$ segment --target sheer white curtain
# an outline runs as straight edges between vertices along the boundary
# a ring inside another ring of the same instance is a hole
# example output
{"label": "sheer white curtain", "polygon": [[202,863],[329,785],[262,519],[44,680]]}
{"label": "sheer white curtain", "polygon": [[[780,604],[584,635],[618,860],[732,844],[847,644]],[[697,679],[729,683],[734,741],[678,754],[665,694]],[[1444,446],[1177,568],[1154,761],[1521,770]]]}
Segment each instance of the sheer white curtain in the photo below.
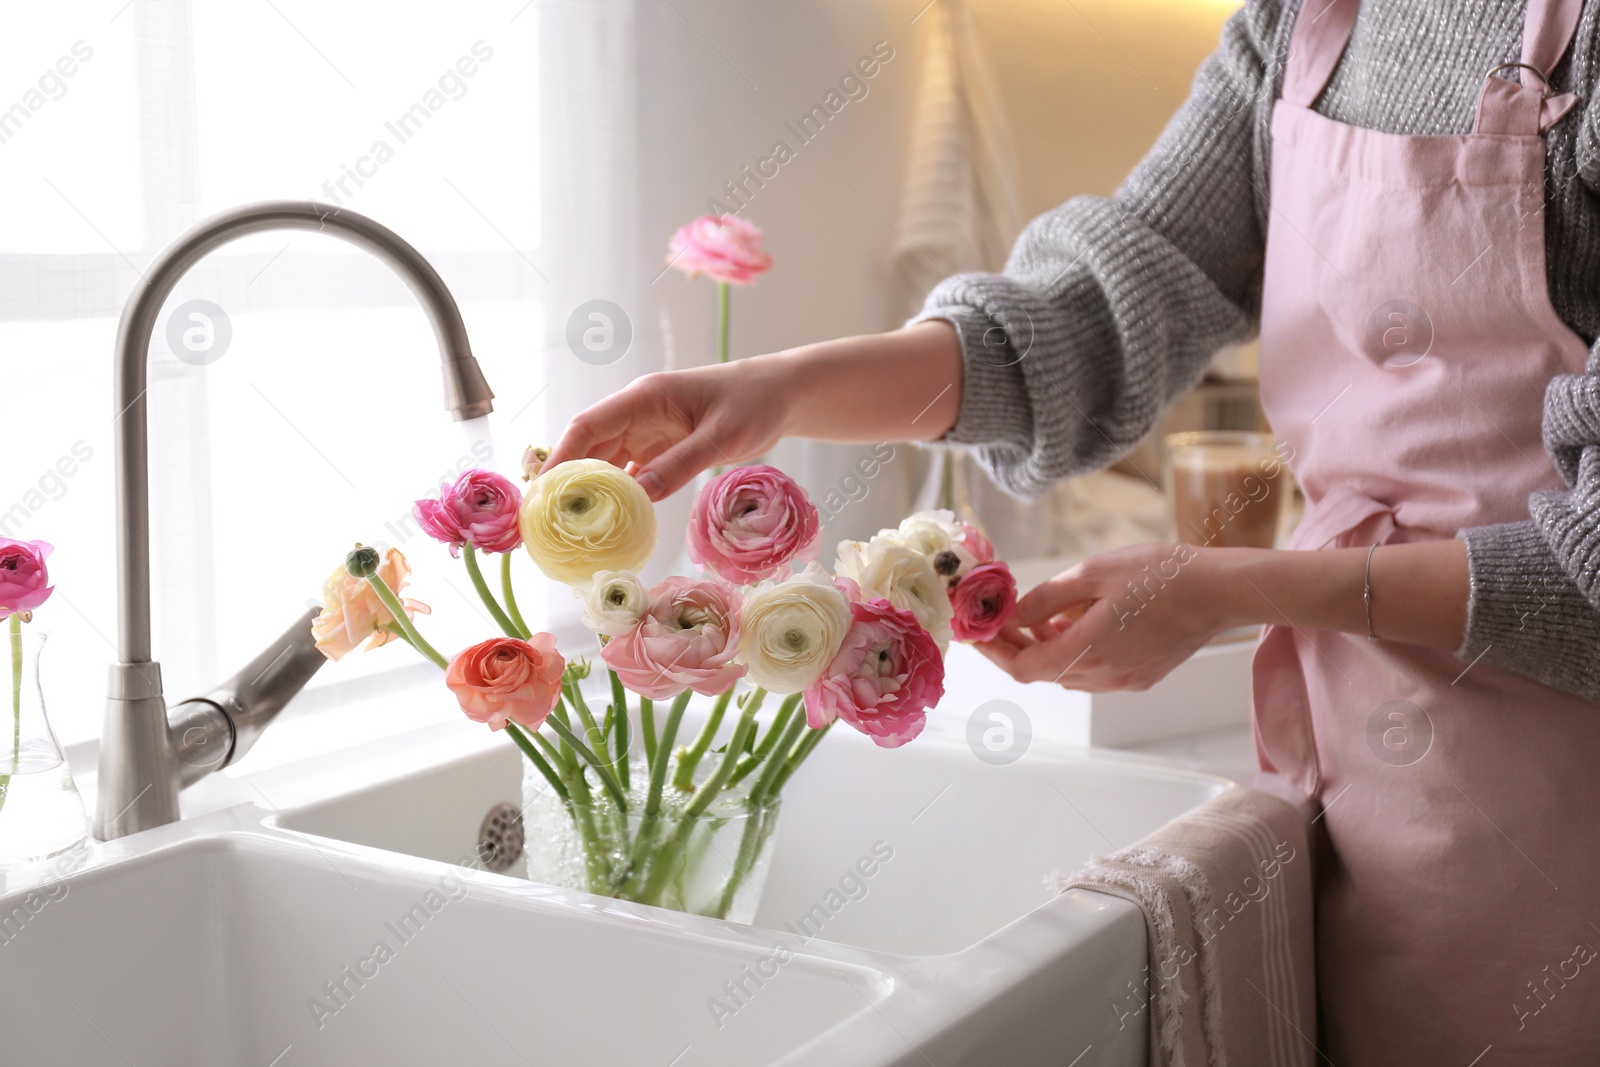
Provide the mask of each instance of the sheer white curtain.
{"label": "sheer white curtain", "polygon": [[[110,365],[116,316],[152,255],[186,226],[226,206],[257,199],[315,197],[373,216],[409,240],[434,262],[458,299],[475,349],[499,398],[491,426],[501,469],[513,472],[522,444],[545,438],[543,334],[556,258],[541,230],[540,25],[519,3],[471,5],[321,5],[299,0],[244,5],[215,0],[110,0],[105,3],[21,6],[10,13],[0,66],[16,75],[0,104],[0,193],[10,208],[0,229],[0,535],[52,541],[56,595],[37,620],[53,637],[46,684],[56,725],[69,740],[98,732],[113,621]],[[407,522],[410,501],[487,454],[443,414],[432,330],[401,282],[366,254],[318,234],[265,234],[227,247],[203,262],[174,292],[152,343],[151,409],[156,649],[174,700],[231,673],[300,612],[354,541],[400,545],[418,567],[415,595],[438,609],[431,631],[446,646],[483,632],[465,579]],[[164,334],[168,317],[193,298],[220,306],[233,335],[225,352],[208,364],[176,358]],[[317,685],[356,688],[426,674],[400,647],[325,669]]]}

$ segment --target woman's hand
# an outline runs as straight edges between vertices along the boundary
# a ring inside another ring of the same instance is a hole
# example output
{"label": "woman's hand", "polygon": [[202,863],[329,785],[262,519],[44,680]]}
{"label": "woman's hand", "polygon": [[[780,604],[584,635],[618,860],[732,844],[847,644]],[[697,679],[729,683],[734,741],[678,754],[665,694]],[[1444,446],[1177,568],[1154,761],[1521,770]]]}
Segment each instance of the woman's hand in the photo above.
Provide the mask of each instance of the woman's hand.
{"label": "woman's hand", "polygon": [[588,456],[630,468],[653,500],[659,500],[688,484],[701,469],[745,461],[768,451],[783,435],[859,443],[938,439],[954,424],[962,395],[963,371],[960,343],[953,325],[934,319],[888,333],[840,339],[717,365],[646,375],[576,416],[552,451],[551,464]]}
{"label": "woman's hand", "polygon": [[995,640],[977,645],[980,651],[1019,680],[1054,682],[1068,688],[1092,692],[1148,689],[1233,623],[1213,568],[1207,565],[1205,550],[1182,544],[1145,544],[1108,552],[1091,558],[1033,589],[1020,600],[1015,618]]}
{"label": "woman's hand", "polygon": [[765,356],[731,363],[646,375],[575,416],[553,449],[550,464],[587,456],[630,468],[652,500],[660,500],[688,484],[700,471],[713,466],[737,464],[766,452],[786,433],[793,388],[781,379],[785,363]]}

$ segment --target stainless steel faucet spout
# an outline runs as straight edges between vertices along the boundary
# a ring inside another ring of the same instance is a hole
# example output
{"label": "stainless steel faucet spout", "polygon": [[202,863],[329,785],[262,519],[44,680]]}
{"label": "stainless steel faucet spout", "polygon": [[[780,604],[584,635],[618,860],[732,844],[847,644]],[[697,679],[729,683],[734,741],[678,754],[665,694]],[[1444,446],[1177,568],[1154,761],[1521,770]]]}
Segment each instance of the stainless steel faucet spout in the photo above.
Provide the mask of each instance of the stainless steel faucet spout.
{"label": "stainless steel faucet spout", "polygon": [[[214,767],[198,768],[183,739],[215,728],[216,720],[192,701],[176,709],[169,725],[158,664],[151,658],[147,402],[148,350],[159,313],[175,285],[197,261],[216,248],[248,234],[285,229],[316,231],[339,237],[374,254],[404,280],[426,310],[440,348],[446,409],[459,421],[489,414],[494,397],[472,352],[457,305],[436,270],[414,248],[389,229],[358,213],[311,201],[270,201],[241,206],[218,214],[182,234],[153,260],[123,310],[115,343],[114,392],[118,586],[118,661],[112,665],[100,760],[95,832],[102,841],[176,821],[179,789]],[[223,709],[237,737],[243,730],[251,739],[315,670],[303,657],[285,679],[299,683],[286,693],[282,684],[272,687],[273,708]]]}

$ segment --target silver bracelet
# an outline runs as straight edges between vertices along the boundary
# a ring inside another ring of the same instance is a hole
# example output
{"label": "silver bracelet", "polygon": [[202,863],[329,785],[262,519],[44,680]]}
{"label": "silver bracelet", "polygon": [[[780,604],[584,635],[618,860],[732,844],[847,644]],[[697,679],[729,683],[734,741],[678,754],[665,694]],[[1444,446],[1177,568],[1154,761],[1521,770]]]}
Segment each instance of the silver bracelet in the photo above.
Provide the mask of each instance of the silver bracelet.
{"label": "silver bracelet", "polygon": [[1364,582],[1363,596],[1369,640],[1380,640],[1373,630],[1372,617],[1372,603],[1371,570],[1372,559],[1378,547],[1378,543],[1374,543],[1369,550],[1366,560]]}

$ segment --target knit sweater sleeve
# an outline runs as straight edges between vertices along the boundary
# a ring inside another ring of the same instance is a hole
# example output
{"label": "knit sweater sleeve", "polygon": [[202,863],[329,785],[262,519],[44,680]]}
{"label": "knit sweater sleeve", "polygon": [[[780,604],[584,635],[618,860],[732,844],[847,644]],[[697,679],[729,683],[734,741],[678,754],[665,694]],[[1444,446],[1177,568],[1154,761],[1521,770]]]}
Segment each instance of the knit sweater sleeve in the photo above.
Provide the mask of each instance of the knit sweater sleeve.
{"label": "knit sweater sleeve", "polygon": [[967,274],[948,279],[933,291],[915,322],[936,317],[955,324],[961,340],[965,376],[959,418],[946,440],[970,446],[996,482],[1017,496],[1038,496],[1058,480],[1113,463],[1149,431],[1164,408],[1197,381],[1218,348],[1251,335],[1258,315],[1265,232],[1254,190],[1263,180],[1260,118],[1272,94],[1269,57],[1283,14],[1279,0],[1251,0],[1224,27],[1220,47],[1201,66],[1189,96],[1146,157],[1111,198],[1079,196],[1031,222],[1019,239],[1002,274]]}

